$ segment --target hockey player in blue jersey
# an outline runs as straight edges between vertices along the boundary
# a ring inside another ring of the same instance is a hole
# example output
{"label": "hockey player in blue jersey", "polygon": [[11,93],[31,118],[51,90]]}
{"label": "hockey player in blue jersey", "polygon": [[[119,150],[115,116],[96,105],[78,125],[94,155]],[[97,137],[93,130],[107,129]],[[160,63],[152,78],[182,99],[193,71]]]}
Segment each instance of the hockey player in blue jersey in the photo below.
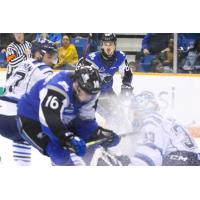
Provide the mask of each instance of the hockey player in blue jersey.
{"label": "hockey player in blue jersey", "polygon": [[22,139],[18,132],[15,118],[17,114],[17,103],[21,97],[21,96],[30,91],[31,87],[38,81],[47,77],[54,74],[50,66],[56,62],[57,54],[57,50],[55,46],[51,43],[47,41],[41,41],[43,42],[34,43],[31,50],[33,58],[31,58],[21,63],[13,72],[6,82],[4,95],[0,99],[0,134],[5,137],[9,139],[13,140],[13,155],[14,159],[18,165],[29,165],[31,157],[31,146],[27,142]]}
{"label": "hockey player in blue jersey", "polygon": [[101,93],[98,104],[97,108],[97,112],[101,115],[106,119],[110,118],[111,113],[119,107],[120,103],[119,99],[113,90],[113,78],[115,73],[118,72],[121,74],[122,80],[121,90],[121,94],[128,94],[132,93],[133,88],[131,84],[132,82],[132,74],[131,70],[128,66],[125,53],[121,51],[116,50],[117,40],[116,35],[112,33],[103,34],[101,41],[101,50],[96,52],[91,53],[84,58],[80,59],[78,66],[85,62],[88,65],[92,65],[98,69],[102,82],[102,86]]}
{"label": "hockey player in blue jersey", "polygon": [[40,151],[41,153],[50,157],[52,162],[56,165],[73,165],[70,155],[70,151],[74,152],[79,156],[84,156],[86,152],[86,142],[87,142],[104,138],[108,139],[102,145],[109,146],[116,145],[119,141],[119,137],[112,131],[99,127],[95,119],[95,103],[98,98],[101,87],[101,82],[98,71],[91,66],[82,66],[77,68],[74,73],[64,71],[57,74],[50,79],[40,81],[32,88],[30,92],[22,97],[18,104],[19,127],[22,137]]}
{"label": "hockey player in blue jersey", "polygon": [[121,51],[116,50],[117,40],[116,35],[114,34],[103,34],[101,41],[101,51],[99,51],[91,53],[84,58],[80,59],[79,63],[77,64],[80,65],[84,62],[88,65],[92,65],[98,69],[102,81],[102,85],[101,94],[108,93],[114,93],[112,88],[113,84],[113,77],[115,73],[119,71],[122,77],[122,84],[121,89],[124,90],[124,89],[132,91],[132,89],[133,89],[131,85],[132,79],[132,74],[131,70],[128,66],[125,53]]}

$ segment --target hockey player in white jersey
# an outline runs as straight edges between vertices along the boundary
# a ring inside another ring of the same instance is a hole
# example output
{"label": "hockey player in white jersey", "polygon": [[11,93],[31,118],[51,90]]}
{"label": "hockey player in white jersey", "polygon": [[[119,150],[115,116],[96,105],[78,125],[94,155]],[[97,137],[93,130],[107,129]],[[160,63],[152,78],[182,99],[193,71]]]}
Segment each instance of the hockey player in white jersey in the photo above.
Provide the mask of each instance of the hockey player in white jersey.
{"label": "hockey player in white jersey", "polygon": [[36,82],[45,78],[48,76],[53,74],[51,67],[51,65],[57,63],[57,49],[49,41],[45,41],[33,44],[32,51],[33,58],[29,59],[26,61],[22,62],[9,78],[6,83],[5,87],[5,91],[4,95],[0,99],[0,131],[1,135],[14,141],[13,144],[13,156],[18,165],[29,165],[31,158],[31,149],[30,145],[26,142],[19,136],[16,124],[15,116],[17,115],[17,109],[16,105],[21,96],[30,91],[31,88]]}
{"label": "hockey player in white jersey", "polygon": [[13,71],[13,75],[6,81],[5,90],[4,96],[12,97],[16,99],[20,99],[22,95],[29,91],[32,86],[39,80],[46,78],[49,74],[53,74],[53,72],[51,66],[52,65],[57,62],[57,52],[56,48],[52,44],[47,41],[44,41],[39,43],[35,43],[32,48],[32,50],[33,58],[28,59],[28,60],[21,63],[17,69]]}
{"label": "hockey player in white jersey", "polygon": [[131,157],[131,161],[132,165],[146,165],[153,166],[163,165],[186,166],[190,166],[199,165],[199,155],[200,151],[191,135],[187,131],[184,127],[177,123],[176,120],[163,117],[159,112],[159,107],[154,96],[151,92],[143,92],[140,94],[133,97],[132,105],[134,110],[133,131],[136,141],[136,147],[134,144],[134,152]]}

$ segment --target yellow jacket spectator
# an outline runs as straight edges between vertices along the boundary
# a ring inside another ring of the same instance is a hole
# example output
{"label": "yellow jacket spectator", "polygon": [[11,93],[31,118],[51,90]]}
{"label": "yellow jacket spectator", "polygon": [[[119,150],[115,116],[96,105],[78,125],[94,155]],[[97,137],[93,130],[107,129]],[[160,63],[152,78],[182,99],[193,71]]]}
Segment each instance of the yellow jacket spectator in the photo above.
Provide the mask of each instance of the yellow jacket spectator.
{"label": "yellow jacket spectator", "polygon": [[64,35],[62,39],[62,47],[58,49],[58,63],[53,67],[56,68],[60,68],[62,66],[68,66],[75,65],[78,61],[78,56],[76,48],[73,44],[70,44],[70,41],[69,36],[65,35]]}

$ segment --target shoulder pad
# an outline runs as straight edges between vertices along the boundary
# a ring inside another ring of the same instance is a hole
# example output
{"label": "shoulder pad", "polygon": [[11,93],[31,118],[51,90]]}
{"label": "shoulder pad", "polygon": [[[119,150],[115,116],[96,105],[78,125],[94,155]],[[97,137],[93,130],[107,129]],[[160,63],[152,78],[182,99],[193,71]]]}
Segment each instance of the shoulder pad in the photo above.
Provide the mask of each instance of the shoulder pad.
{"label": "shoulder pad", "polygon": [[123,59],[127,58],[126,57],[126,54],[122,51],[120,51],[116,50],[115,52],[117,57]]}

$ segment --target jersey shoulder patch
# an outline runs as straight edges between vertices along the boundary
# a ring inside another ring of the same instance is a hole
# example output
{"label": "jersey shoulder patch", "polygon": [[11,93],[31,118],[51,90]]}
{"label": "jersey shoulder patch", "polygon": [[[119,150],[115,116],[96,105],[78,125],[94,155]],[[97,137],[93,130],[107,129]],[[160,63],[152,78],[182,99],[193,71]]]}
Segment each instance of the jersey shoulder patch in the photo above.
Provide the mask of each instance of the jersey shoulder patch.
{"label": "jersey shoulder patch", "polygon": [[124,60],[126,59],[126,54],[122,51],[120,51],[116,50],[115,53],[116,53],[116,57],[119,59]]}
{"label": "jersey shoulder patch", "polygon": [[69,89],[72,83],[68,75],[68,73],[63,71],[64,72],[61,72],[57,74],[51,79],[50,78],[49,82],[45,83],[49,86],[48,87],[50,86],[54,88],[58,88],[60,92],[62,89],[63,93],[68,93],[70,89]]}
{"label": "jersey shoulder patch", "polygon": [[89,54],[88,54],[86,58],[92,61],[93,61],[98,57],[100,52],[96,51],[98,52],[93,52]]}

